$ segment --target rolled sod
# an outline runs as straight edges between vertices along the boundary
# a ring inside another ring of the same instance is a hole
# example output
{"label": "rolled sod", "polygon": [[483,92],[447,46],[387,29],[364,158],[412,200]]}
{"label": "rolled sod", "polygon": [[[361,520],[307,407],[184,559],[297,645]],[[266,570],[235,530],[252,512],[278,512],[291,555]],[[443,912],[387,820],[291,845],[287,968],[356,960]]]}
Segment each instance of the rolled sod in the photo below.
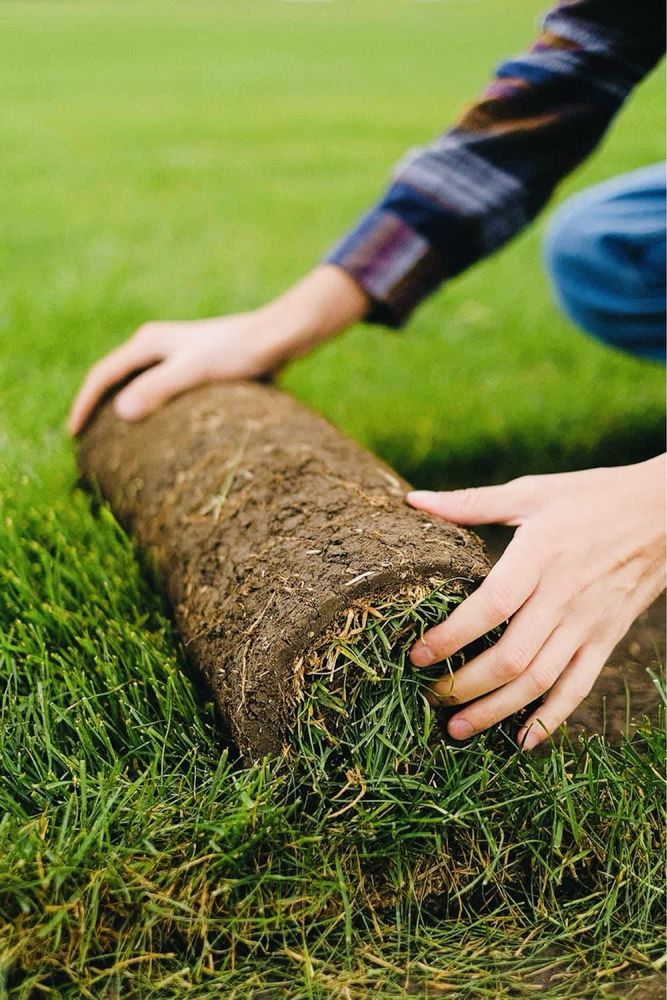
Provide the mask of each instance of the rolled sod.
{"label": "rolled sod", "polygon": [[275,388],[253,383],[227,383],[198,388],[177,398],[141,422],[129,424],[116,417],[109,399],[98,411],[82,438],[77,459],[85,479],[94,483],[142,550],[153,555],[186,652],[203,676],[246,762],[282,750],[305,721],[304,694],[312,684],[320,689],[322,712],[309,710],[321,733],[334,734],[352,702],[368,717],[370,705],[351,696],[351,675],[377,680],[399,658],[402,672],[410,671],[405,646],[427,624],[432,624],[481,582],[490,567],[481,542],[473,534],[408,507],[404,496],[410,485],[376,457],[339,432],[323,418]]}

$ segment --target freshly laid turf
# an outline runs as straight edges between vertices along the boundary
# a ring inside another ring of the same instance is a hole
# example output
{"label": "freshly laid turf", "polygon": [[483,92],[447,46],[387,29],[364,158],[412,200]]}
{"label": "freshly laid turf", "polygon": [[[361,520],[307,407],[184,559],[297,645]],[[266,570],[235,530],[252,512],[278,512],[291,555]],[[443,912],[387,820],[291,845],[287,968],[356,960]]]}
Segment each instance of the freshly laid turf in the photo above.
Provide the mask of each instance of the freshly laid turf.
{"label": "freshly laid turf", "polygon": [[[0,719],[0,916],[2,920],[2,987],[7,997],[66,996],[393,997],[447,993],[478,996],[523,995],[542,982],[544,996],[601,995],[613,969],[649,973],[660,954],[663,898],[661,858],[663,731],[646,726],[637,742],[612,749],[597,737],[538,759],[516,754],[510,741],[497,735],[463,749],[429,744],[427,708],[412,679],[398,683],[415,630],[414,608],[425,622],[447,610],[437,592],[387,614],[382,606],[331,643],[327,668],[336,676],[346,658],[369,675],[354,699],[341,700],[341,685],[315,685],[301,712],[309,721],[289,756],[246,770],[220,749],[224,738],[207,703],[184,671],[159,601],[141,573],[132,547],[104,509],[91,513],[87,498],[77,494],[51,512],[22,510],[20,530],[14,501],[4,505],[1,537],[0,660],[6,684]],[[340,747],[312,722],[323,702],[360,720],[355,746]],[[386,671],[389,647],[399,672]]]}
{"label": "freshly laid turf", "polygon": [[[498,733],[463,748],[430,747],[425,704],[411,678],[371,681],[389,687],[378,708],[386,724],[357,744],[339,749],[311,722],[290,755],[249,771],[239,767],[205,697],[188,673],[150,576],[111,517],[73,489],[74,465],[61,423],[85,367],[146,319],[209,315],[259,304],[310,265],[381,189],[390,165],[410,146],[430,138],[479,88],[493,63],[530,40],[539,4],[522,0],[456,0],[440,4],[339,0],[328,4],[195,0],[9,3],[0,4],[0,385],[0,677],[0,996],[293,998],[566,996],[617,997],[626,977],[642,977],[636,996],[646,998],[662,947],[663,728],[644,727],[639,739],[615,748],[596,737],[524,758]],[[284,384],[422,485],[479,481],[606,460],[628,461],[659,449],[662,436],[662,371],[587,342],[552,307],[539,261],[540,224],[501,255],[475,269],[423,308],[404,335],[359,328],[289,370]],[[656,75],[630,101],[601,150],[558,194],[662,157],[662,84]],[[406,647],[375,618],[353,644],[334,642],[332,657],[350,656],[383,679],[384,634],[402,671]],[[400,769],[406,746],[421,756],[418,769]],[[425,848],[432,850],[433,869],[415,867]],[[316,699],[338,697],[320,678]],[[303,716],[318,716],[317,703],[303,702]],[[438,595],[420,613],[443,610]],[[339,769],[317,770],[321,754]]]}

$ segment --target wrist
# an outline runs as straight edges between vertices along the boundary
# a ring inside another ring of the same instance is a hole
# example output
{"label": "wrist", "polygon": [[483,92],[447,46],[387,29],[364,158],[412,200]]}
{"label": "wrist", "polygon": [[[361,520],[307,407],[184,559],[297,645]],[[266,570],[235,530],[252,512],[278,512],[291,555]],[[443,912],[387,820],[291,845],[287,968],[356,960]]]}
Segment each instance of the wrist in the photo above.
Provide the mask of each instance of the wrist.
{"label": "wrist", "polygon": [[311,315],[305,308],[285,300],[284,295],[260,307],[252,313],[253,322],[257,336],[268,348],[290,352],[298,347],[300,343],[308,341],[317,334],[319,329],[316,316]]}
{"label": "wrist", "polygon": [[341,269],[332,265],[321,265],[294,286],[276,299],[259,309],[253,314],[259,325],[260,336],[266,338],[266,347],[283,355],[283,360],[298,356],[362,318],[369,309],[369,298],[360,286]]}
{"label": "wrist", "polygon": [[654,517],[660,533],[663,538],[667,532],[667,527],[665,521],[665,511],[667,487],[666,483],[667,461],[667,455],[663,454],[642,463],[643,483],[647,500]]}

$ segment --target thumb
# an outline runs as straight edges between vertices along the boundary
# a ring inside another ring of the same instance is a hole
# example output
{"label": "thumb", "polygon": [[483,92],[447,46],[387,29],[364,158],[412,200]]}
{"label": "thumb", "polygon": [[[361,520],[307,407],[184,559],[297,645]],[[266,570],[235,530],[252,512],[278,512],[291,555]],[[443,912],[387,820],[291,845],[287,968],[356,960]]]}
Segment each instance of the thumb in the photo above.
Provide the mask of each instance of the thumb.
{"label": "thumb", "polygon": [[151,368],[140,375],[118,394],[114,404],[115,411],[122,418],[131,421],[138,420],[150,414],[160,405],[187,388],[197,380],[194,372],[181,361],[169,360]]}
{"label": "thumb", "polygon": [[522,519],[523,493],[518,480],[501,485],[441,492],[427,491],[413,491],[407,494],[407,501],[414,507],[455,523],[471,525],[496,523],[511,525],[518,524]]}

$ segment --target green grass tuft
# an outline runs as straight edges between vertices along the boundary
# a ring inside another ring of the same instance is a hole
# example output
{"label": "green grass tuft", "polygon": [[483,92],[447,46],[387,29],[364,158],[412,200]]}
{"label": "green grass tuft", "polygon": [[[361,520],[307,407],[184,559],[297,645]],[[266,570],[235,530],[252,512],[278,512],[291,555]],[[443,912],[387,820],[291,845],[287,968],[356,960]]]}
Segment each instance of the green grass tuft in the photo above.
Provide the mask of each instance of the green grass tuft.
{"label": "green grass tuft", "polygon": [[603,996],[611,969],[649,975],[661,948],[663,731],[646,724],[637,739],[614,749],[596,736],[565,744],[538,759],[514,752],[510,739],[479,738],[461,749],[428,739],[429,711],[416,680],[406,675],[405,652],[417,631],[452,606],[438,589],[395,607],[360,613],[319,662],[336,677],[343,659],[353,666],[346,683],[315,682],[301,705],[301,727],[290,754],[244,770],[228,750],[211,705],[189,677],[160,601],[140,570],[133,547],[107,512],[76,492],[68,503],[16,514],[16,500],[5,500],[0,525],[0,662],[5,692],[0,709],[0,989],[5,997],[373,997],[432,996],[441,991],[468,996],[529,995],[536,982],[546,997]]}

